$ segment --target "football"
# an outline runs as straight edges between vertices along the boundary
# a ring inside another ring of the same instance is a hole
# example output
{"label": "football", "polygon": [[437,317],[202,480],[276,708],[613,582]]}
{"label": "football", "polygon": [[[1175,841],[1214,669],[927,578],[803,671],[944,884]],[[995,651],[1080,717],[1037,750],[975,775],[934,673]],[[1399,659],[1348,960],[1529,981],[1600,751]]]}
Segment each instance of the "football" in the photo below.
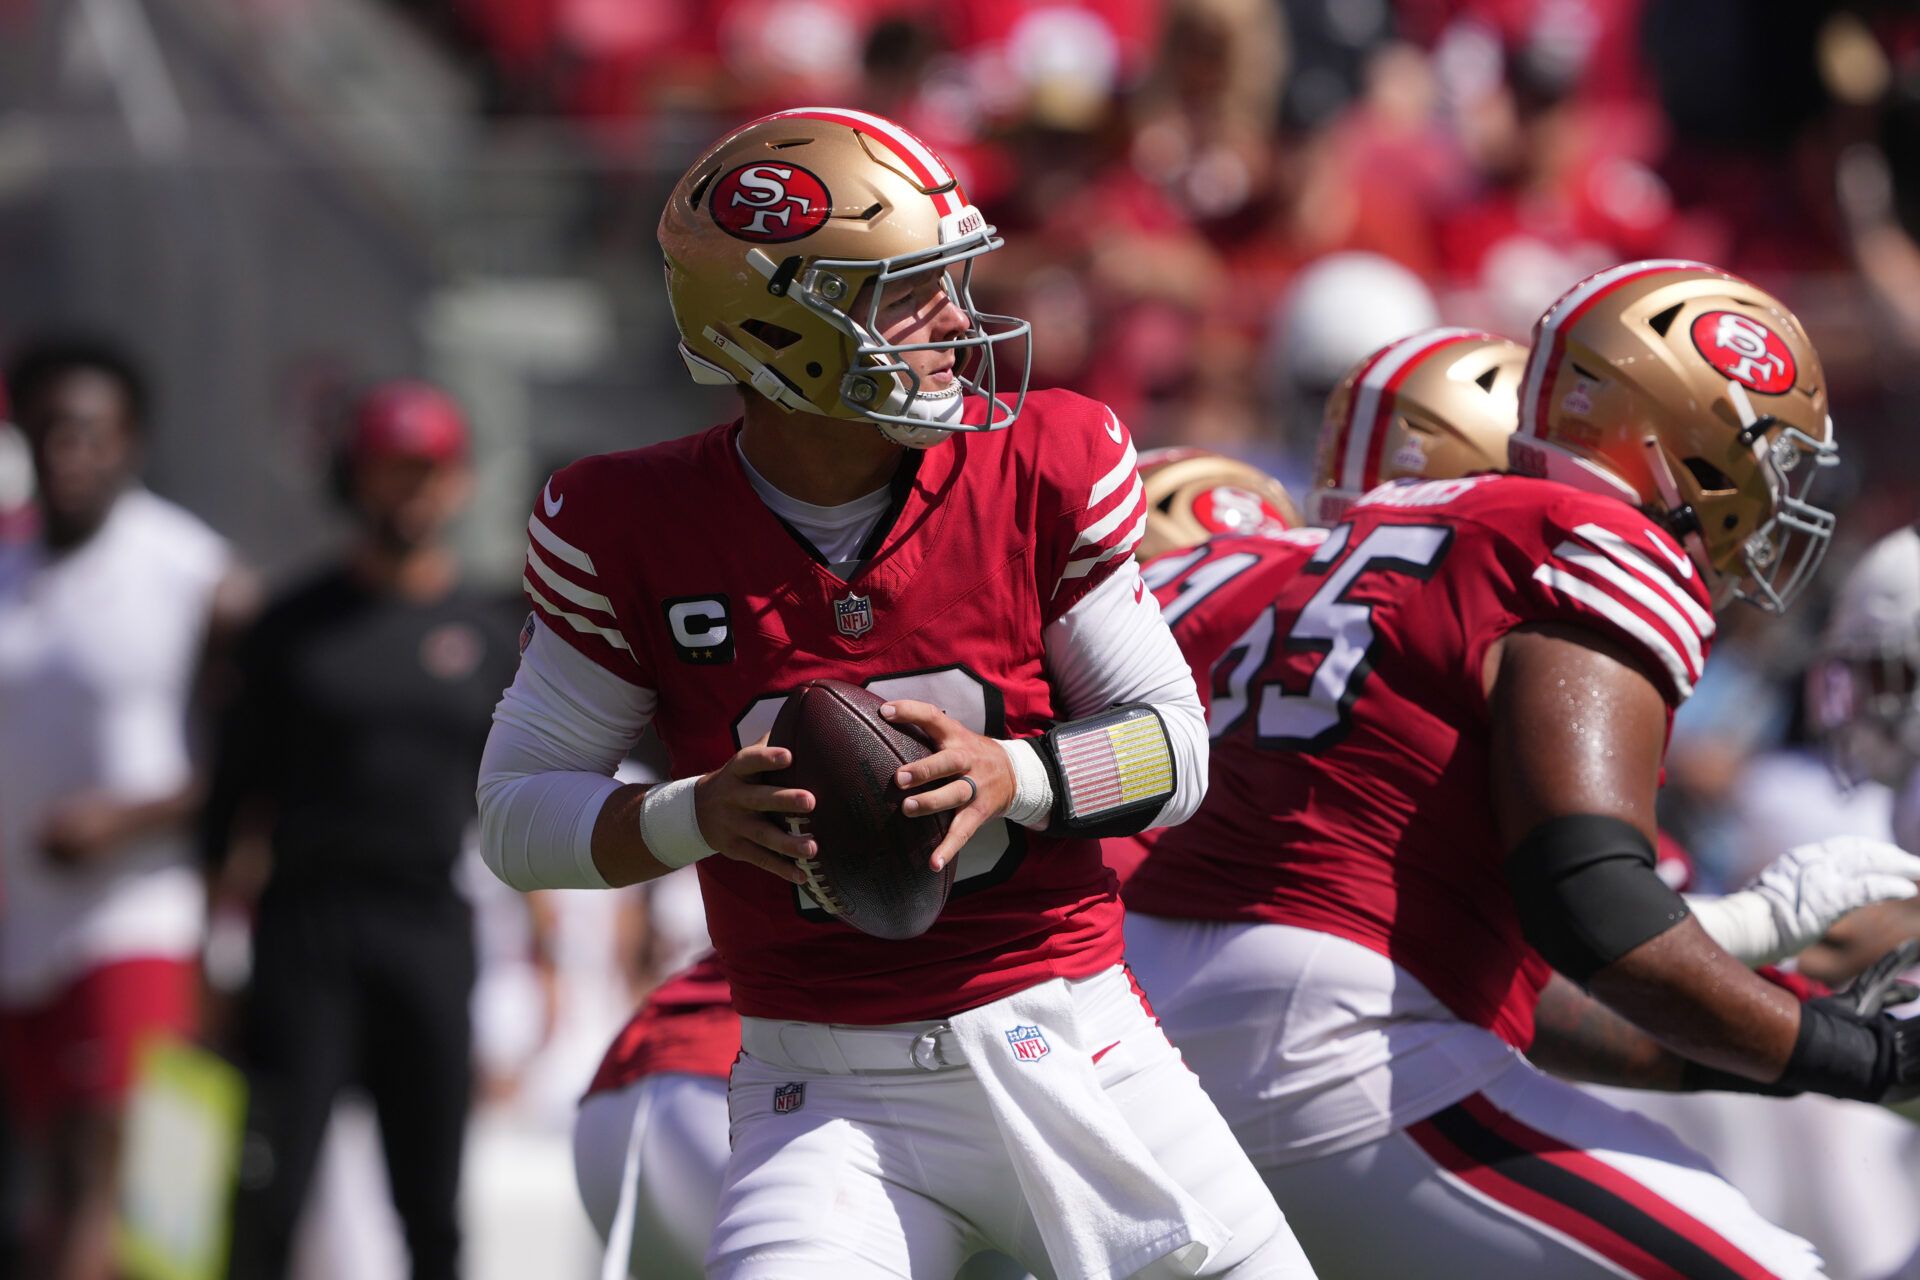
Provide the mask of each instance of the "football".
{"label": "football", "polygon": [[929,858],[949,829],[948,813],[910,817],[901,812],[901,802],[913,792],[899,788],[894,776],[899,766],[931,755],[933,747],[915,733],[888,723],[878,713],[885,700],[864,688],[837,680],[815,680],[788,695],[772,726],[769,744],[791,750],[794,759],[787,768],[765,776],[771,785],[804,788],[816,797],[813,813],[786,820],[816,841],[817,855],[799,864],[808,873],[810,893],[824,909],[866,933],[886,939],[907,939],[925,932],[943,909],[954,881],[955,865],[951,860],[940,874],[929,870]]}

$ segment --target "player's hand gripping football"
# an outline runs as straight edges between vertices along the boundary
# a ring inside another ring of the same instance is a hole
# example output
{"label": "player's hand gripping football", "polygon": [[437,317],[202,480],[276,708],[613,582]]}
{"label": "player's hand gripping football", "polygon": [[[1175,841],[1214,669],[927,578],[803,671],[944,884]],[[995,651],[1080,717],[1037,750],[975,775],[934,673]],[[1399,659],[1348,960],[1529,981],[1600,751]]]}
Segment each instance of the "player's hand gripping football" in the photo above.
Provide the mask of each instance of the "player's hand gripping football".
{"label": "player's hand gripping football", "polygon": [[752,864],[794,884],[804,884],[807,878],[794,860],[812,857],[818,850],[812,838],[792,833],[781,820],[784,815],[802,815],[813,811],[814,795],[802,789],[773,787],[757,781],[758,776],[791,765],[792,753],[785,748],[769,746],[766,736],[737,752],[725,765],[701,777],[695,786],[695,811],[702,837],[721,855]]}
{"label": "player's hand gripping football", "polygon": [[1015,779],[1004,748],[995,740],[975,732],[928,703],[901,698],[884,705],[879,713],[892,724],[918,730],[934,745],[934,753],[899,770],[895,779],[903,789],[911,789],[942,779],[952,779],[947,784],[905,799],[901,810],[911,817],[951,811],[949,832],[930,857],[930,869],[940,872],[983,824],[1005,813],[1015,794]]}

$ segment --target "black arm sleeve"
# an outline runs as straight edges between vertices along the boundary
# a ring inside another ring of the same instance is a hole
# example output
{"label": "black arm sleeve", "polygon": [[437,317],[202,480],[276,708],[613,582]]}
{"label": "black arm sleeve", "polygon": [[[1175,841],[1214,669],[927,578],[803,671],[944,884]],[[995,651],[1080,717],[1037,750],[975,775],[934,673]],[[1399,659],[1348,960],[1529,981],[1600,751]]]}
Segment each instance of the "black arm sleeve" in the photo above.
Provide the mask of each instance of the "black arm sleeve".
{"label": "black arm sleeve", "polygon": [[1504,867],[1525,938],[1555,969],[1584,987],[1594,974],[1638,946],[1682,922],[1689,914],[1683,898],[1657,877],[1655,849],[1639,830],[1621,819],[1600,815],[1574,815],[1547,820],[1528,833],[1510,854]]}

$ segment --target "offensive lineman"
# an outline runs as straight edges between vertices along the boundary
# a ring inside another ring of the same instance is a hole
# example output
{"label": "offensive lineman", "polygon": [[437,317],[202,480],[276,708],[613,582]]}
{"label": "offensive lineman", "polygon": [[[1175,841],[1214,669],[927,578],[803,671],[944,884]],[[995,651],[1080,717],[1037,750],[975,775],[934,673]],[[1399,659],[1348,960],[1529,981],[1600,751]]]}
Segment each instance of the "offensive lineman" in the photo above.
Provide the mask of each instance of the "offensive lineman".
{"label": "offensive lineman", "polygon": [[[578,462],[550,480],[531,521],[526,581],[535,630],[497,720],[479,782],[483,848],[493,869],[515,887],[606,887],[698,860],[711,931],[742,1022],[743,1054],[730,1083],[734,1145],[706,1266],[714,1277],[950,1275],[971,1252],[998,1246],[1041,1275],[1311,1275],[1279,1212],[1121,968],[1120,909],[1094,838],[1184,819],[1201,798],[1206,744],[1191,680],[1128,556],[1146,520],[1131,442],[1111,410],[1063,392],[1028,392],[995,349],[1026,334],[1024,323],[979,314],[967,288],[971,260],[1001,243],[935,154],[893,123],[855,112],[807,108],[760,119],[720,141],[677,184],[660,224],[669,288],[688,366],[698,380],[743,387],[742,419],[666,445]],[[813,797],[755,780],[789,758],[760,741],[788,689],[825,675],[866,683],[939,749],[901,774],[902,786],[949,779],[905,808],[955,814],[934,865],[959,856],[959,880],[944,916],[920,939],[883,943],[839,925],[804,888],[811,843],[795,823]],[[1090,775],[1057,745],[1126,728],[1154,744],[1148,763]],[[648,721],[658,726],[678,776],[660,787],[617,786],[608,775]]]}
{"label": "offensive lineman", "polygon": [[[1805,502],[1805,481],[1833,455],[1817,361],[1793,317],[1756,288],[1694,263],[1632,263],[1582,283],[1543,317],[1526,372],[1515,467],[1553,480],[1490,476],[1377,491],[1352,509],[1300,574],[1288,576],[1213,669],[1214,801],[1193,825],[1167,833],[1128,894],[1128,940],[1164,1020],[1288,1208],[1318,1264],[1340,1275],[1817,1275],[1818,1261],[1802,1243],[1770,1226],[1668,1135],[1531,1071],[1509,1047],[1527,1043],[1534,1001],[1553,964],[1692,1060],[1691,1083],[1878,1098],[1920,1076],[1920,1044],[1889,1020],[1796,1004],[1718,949],[1652,872],[1652,797],[1668,718],[1704,662],[1713,604],[1740,594],[1781,609],[1817,562],[1831,519]],[[1341,454],[1378,449],[1391,381],[1419,350],[1388,348],[1347,388]],[[1188,565],[1190,583],[1226,547]],[[1381,1205],[1395,1206],[1391,1231],[1376,1226]]]}

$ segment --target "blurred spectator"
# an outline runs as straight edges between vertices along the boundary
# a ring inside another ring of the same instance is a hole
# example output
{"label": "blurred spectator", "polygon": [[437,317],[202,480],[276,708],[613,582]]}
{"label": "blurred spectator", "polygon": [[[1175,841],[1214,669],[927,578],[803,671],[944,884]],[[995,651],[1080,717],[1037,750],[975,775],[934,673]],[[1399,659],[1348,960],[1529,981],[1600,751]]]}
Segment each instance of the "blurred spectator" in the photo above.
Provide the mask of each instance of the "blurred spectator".
{"label": "blurred spectator", "polygon": [[451,875],[474,807],[472,788],[492,709],[516,662],[515,612],[465,589],[445,532],[469,496],[468,435],[460,411],[446,395],[420,383],[397,383],[374,390],[356,409],[337,475],[357,528],[342,561],[274,601],[241,646],[241,683],[222,737],[207,823],[208,857],[219,868],[239,826],[251,819],[267,824],[271,864],[257,907],[252,973],[238,1046],[253,1087],[248,1149],[236,1211],[233,1271],[239,1277],[281,1277],[333,1103],[343,1087],[359,1082],[374,1100],[393,1193],[417,1278],[439,1280],[457,1275],[459,1244],[455,1205],[472,1080],[469,1011],[475,964],[471,909],[455,889]]}
{"label": "blurred spectator", "polygon": [[197,519],[138,485],[146,412],[145,380],[122,352],[90,339],[60,339],[29,345],[11,362],[6,381],[37,479],[42,520],[38,536],[0,548],[0,939],[0,1072],[15,1134],[27,1149],[28,1272],[61,1280],[104,1280],[109,1274],[123,1101],[144,1037],[193,1033],[204,909],[186,832],[200,793],[189,748],[189,704],[209,641],[231,632],[250,597],[227,544]]}

